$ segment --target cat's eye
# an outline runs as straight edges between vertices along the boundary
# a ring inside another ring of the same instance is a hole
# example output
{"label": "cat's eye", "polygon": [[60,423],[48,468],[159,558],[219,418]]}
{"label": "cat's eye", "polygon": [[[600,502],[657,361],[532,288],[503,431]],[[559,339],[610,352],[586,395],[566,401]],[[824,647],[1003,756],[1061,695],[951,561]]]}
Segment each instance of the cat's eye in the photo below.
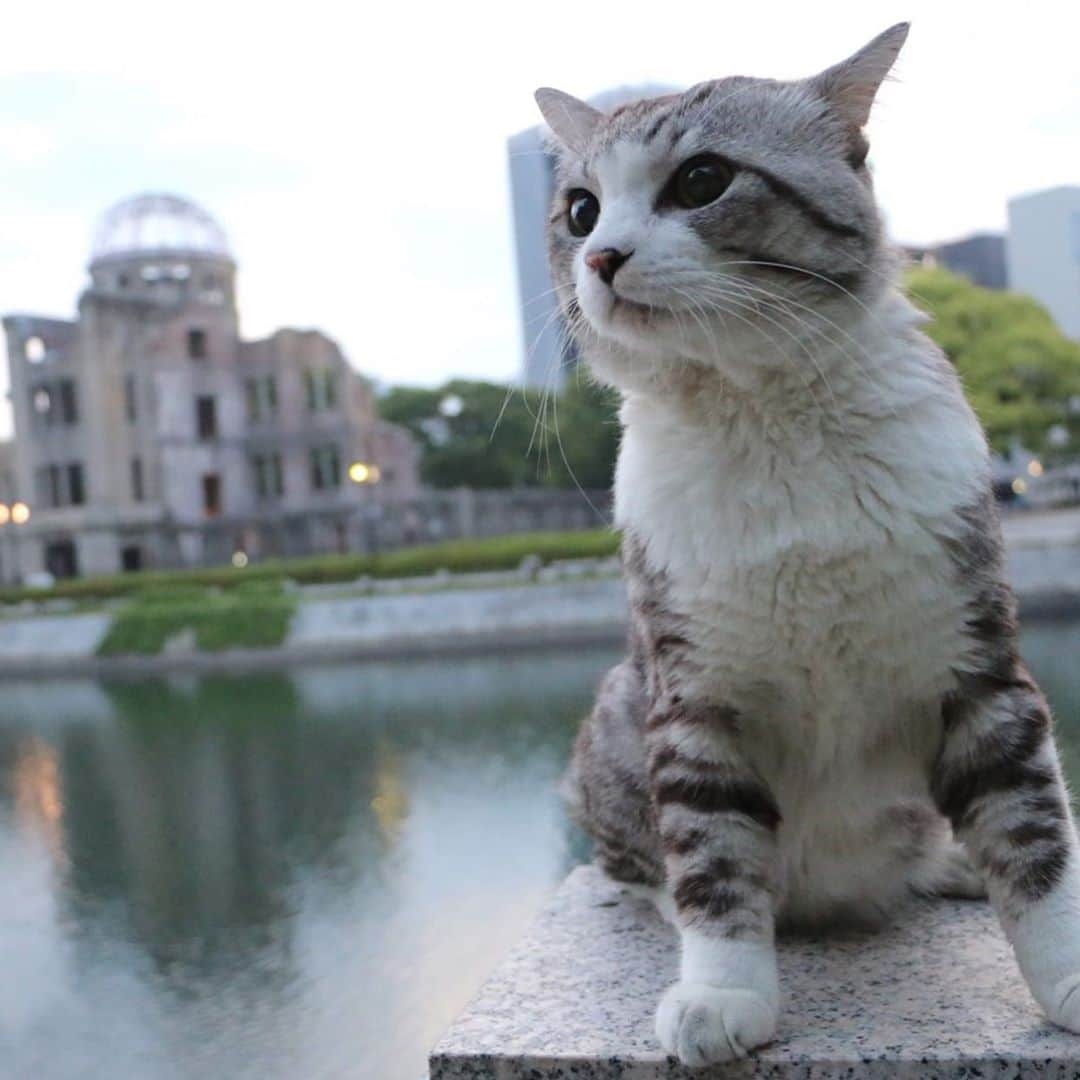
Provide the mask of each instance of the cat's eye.
{"label": "cat's eye", "polygon": [[683,163],[673,177],[670,186],[672,201],[685,209],[695,209],[708,205],[724,194],[734,178],[734,171],[728,163],[714,155],[699,155]]}
{"label": "cat's eye", "polygon": [[600,211],[599,201],[592,193],[584,189],[575,189],[568,193],[568,207],[567,218],[569,231],[576,237],[583,237],[592,232],[597,222]]}

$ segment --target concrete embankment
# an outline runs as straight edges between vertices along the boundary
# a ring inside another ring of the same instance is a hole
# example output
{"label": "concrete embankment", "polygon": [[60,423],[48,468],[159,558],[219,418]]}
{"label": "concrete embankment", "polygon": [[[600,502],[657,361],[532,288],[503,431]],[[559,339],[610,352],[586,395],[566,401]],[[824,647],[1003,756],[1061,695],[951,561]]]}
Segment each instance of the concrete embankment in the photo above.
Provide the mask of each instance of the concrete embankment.
{"label": "concrete embankment", "polygon": [[617,643],[623,636],[626,613],[626,595],[618,577],[609,577],[530,584],[523,583],[385,595],[329,596],[303,595],[281,647],[203,653],[181,643],[155,656],[97,656],[97,651],[110,626],[110,613],[34,615],[6,619],[0,626],[0,675],[139,674],[187,669],[200,670],[273,667],[286,663],[500,651],[561,646]]}
{"label": "concrete embankment", "polygon": [[[534,581],[515,573],[473,575],[413,585],[403,582],[350,589],[314,587],[298,590],[299,603],[285,639],[280,647],[208,653],[179,641],[156,656],[97,656],[97,652],[113,618],[110,612],[58,614],[43,613],[9,616],[0,621],[0,675],[39,675],[133,674],[184,669],[252,668],[317,661],[499,651],[596,643],[617,644],[624,634],[627,607],[625,591],[609,560],[595,564],[545,568]],[[1025,619],[1080,616],[1080,509],[1009,517],[1005,523],[1010,575],[1019,595]]]}
{"label": "concrete embankment", "polygon": [[1022,613],[1025,618],[1068,617],[1080,615],[1080,507],[1049,512],[1011,515],[1004,520],[1009,576],[1021,600]]}

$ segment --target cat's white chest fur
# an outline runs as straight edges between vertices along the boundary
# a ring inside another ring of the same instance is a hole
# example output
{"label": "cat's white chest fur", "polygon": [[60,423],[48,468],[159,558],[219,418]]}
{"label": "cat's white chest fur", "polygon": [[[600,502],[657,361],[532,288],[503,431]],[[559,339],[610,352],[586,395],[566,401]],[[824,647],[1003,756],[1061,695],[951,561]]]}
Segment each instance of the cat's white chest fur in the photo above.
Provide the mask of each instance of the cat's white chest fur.
{"label": "cat's white chest fur", "polygon": [[[941,539],[949,533],[957,509],[974,501],[984,470],[986,449],[961,400],[951,404],[932,394],[923,402],[903,384],[903,358],[886,357],[891,373],[876,390],[874,416],[850,407],[850,419],[822,425],[812,404],[765,421],[734,404],[698,414],[630,395],[624,405],[625,432],[616,481],[616,519],[646,543],[649,563],[665,574],[672,608],[685,617],[707,692],[753,710],[808,749],[818,745],[826,757],[857,728],[863,744],[943,692],[963,651],[963,596],[956,587],[956,570]],[[881,408],[880,394],[896,396],[897,409]]]}

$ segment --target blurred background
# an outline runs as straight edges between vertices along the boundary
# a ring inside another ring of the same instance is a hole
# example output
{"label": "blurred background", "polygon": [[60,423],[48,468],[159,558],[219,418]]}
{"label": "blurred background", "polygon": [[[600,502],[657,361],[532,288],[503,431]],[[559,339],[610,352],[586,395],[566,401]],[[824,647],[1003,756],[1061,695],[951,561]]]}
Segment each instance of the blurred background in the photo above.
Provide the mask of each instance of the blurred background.
{"label": "blurred background", "polygon": [[837,61],[893,22],[911,19],[913,32],[871,118],[871,165],[892,238],[904,249],[908,287],[961,375],[994,445],[995,481],[1033,662],[1058,710],[1071,763],[1080,686],[1070,661],[1080,637],[1080,11],[1040,0],[1001,14],[973,4],[686,5],[674,12],[639,2],[524,9],[478,4],[371,7],[189,3],[168,9],[109,1],[20,5],[5,13],[0,66],[0,297],[6,359],[0,358],[0,870],[9,885],[0,894],[0,1076],[421,1077],[427,1050],[585,849],[553,794],[578,718],[618,647],[624,611],[607,499],[617,442],[613,399],[584,376],[551,299],[542,232],[553,181],[531,92],[548,84],[597,101],[734,74],[803,77]]}

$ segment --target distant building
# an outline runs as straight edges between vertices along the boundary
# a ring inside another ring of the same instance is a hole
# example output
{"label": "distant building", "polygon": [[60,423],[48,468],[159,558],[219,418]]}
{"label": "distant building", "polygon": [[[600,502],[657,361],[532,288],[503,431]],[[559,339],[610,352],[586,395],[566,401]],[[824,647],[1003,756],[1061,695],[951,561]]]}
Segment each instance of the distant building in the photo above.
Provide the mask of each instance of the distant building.
{"label": "distant building", "polygon": [[980,233],[960,239],[927,247],[907,247],[906,251],[910,258],[919,265],[941,266],[955,273],[965,276],[974,283],[987,288],[1004,289],[1008,286],[1005,236],[995,233]]}
{"label": "distant building", "polygon": [[14,442],[9,441],[0,441],[0,504],[6,507],[6,511],[0,511],[0,520],[6,525],[12,502],[16,501],[16,492]]}
{"label": "distant building", "polygon": [[519,296],[521,312],[523,357],[522,383],[530,388],[562,387],[566,370],[575,362],[573,346],[567,337],[549,271],[545,235],[554,193],[554,158],[546,151],[541,127],[532,127],[508,139],[509,164]]}
{"label": "distant building", "polygon": [[4,571],[8,580],[48,572],[57,577],[334,551],[363,545],[370,518],[389,500],[411,497],[418,492],[418,450],[408,433],[377,418],[371,384],[348,364],[337,345],[320,331],[283,329],[262,340],[241,340],[235,298],[235,266],[224,233],[207,212],[176,196],[147,195],[122,203],[104,215],[95,237],[85,290],[73,321],[15,313],[4,318],[15,426],[14,485],[8,496],[29,505],[32,516],[19,528],[18,565]]}
{"label": "distant building", "polygon": [[1010,287],[1033,296],[1048,309],[1062,331],[1071,338],[1080,339],[1080,186],[1063,186],[1014,198],[1008,204],[1009,232],[1007,250]]}

